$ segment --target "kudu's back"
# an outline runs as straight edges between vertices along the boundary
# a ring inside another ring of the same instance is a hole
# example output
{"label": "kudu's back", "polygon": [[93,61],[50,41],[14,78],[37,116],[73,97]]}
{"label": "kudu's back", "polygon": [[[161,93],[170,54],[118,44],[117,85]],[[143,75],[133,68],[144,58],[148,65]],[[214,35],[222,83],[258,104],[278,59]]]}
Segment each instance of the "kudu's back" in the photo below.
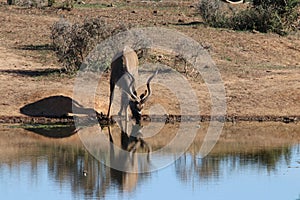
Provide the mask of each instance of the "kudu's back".
{"label": "kudu's back", "polygon": [[123,75],[127,72],[131,74],[133,77],[137,77],[138,75],[138,66],[139,64],[137,55],[133,49],[129,47],[126,46],[121,53],[117,54],[113,59],[112,63],[111,64],[111,74],[110,81],[111,85],[113,83],[118,85],[119,86],[118,82]]}

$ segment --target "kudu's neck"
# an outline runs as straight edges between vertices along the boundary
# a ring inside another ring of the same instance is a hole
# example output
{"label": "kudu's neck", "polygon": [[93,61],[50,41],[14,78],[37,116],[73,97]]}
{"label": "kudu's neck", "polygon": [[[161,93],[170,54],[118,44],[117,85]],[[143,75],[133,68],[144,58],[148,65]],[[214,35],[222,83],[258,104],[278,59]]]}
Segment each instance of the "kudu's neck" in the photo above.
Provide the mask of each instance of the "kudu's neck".
{"label": "kudu's neck", "polygon": [[139,102],[132,100],[130,100],[129,103],[130,108],[132,115],[132,116],[136,123],[136,125],[140,125],[141,123],[141,117],[142,117],[141,113],[141,109],[139,103]]}

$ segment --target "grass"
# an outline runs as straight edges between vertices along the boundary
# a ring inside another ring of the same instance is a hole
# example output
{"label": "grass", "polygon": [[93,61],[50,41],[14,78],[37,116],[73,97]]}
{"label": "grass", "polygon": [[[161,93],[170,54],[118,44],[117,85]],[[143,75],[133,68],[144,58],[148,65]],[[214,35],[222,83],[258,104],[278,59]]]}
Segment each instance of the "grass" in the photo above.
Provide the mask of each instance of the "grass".
{"label": "grass", "polygon": [[231,62],[232,60],[232,58],[226,56],[224,59],[227,61]]}

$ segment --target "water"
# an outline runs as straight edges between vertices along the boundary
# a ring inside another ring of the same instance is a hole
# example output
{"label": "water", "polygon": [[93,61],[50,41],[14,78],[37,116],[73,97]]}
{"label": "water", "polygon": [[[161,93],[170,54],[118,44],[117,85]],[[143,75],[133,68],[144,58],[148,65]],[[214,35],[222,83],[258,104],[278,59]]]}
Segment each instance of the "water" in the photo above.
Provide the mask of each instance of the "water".
{"label": "water", "polygon": [[[296,123],[292,125],[276,124],[244,124],[235,126],[226,125],[222,136],[212,152],[206,157],[202,159],[197,156],[201,134],[197,137],[189,150],[171,165],[153,172],[138,174],[131,174],[111,169],[94,159],[81,143],[77,134],[66,134],[69,136],[62,138],[53,138],[45,137],[40,130],[35,132],[27,129],[2,127],[0,131],[0,189],[1,199],[144,199],[263,199],[288,199],[295,200],[300,198],[300,161],[299,128]],[[168,159],[174,155],[170,152],[159,159]],[[155,149],[155,143],[152,142],[152,148]],[[173,125],[169,125],[171,131]],[[87,172],[86,177],[83,172]]]}

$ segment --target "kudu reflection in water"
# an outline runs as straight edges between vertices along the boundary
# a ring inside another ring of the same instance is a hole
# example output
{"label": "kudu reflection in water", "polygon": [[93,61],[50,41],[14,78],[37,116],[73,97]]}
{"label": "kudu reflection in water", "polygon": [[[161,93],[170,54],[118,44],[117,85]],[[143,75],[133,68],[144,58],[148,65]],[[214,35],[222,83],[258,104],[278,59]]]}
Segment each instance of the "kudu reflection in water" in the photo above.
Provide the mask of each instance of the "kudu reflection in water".
{"label": "kudu reflection in water", "polygon": [[[137,185],[139,173],[141,171],[145,171],[149,168],[150,162],[150,158],[151,146],[142,138],[142,134],[141,130],[142,126],[139,124],[133,125],[133,126],[129,135],[123,128],[121,119],[117,121],[121,129],[120,142],[121,150],[118,146],[117,148],[111,132],[110,127],[108,127],[110,144],[110,163],[112,167],[111,172],[112,179],[116,180],[118,184],[122,186],[122,191],[132,191],[135,187]],[[142,157],[138,155],[137,151],[142,151],[147,153],[146,157],[141,153]],[[142,160],[147,162],[139,166],[141,163]],[[121,170],[113,169],[117,166]],[[141,166],[146,168],[139,170]]]}

